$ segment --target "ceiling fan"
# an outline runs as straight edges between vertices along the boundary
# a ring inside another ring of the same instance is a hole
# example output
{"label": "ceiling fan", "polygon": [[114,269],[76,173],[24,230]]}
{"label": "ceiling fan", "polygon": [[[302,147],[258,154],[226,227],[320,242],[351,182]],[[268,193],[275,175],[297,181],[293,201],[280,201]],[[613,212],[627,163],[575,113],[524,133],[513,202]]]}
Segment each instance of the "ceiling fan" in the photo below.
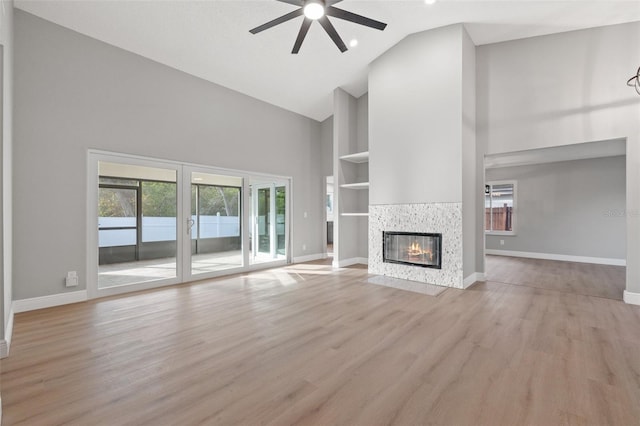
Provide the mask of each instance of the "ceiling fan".
{"label": "ceiling fan", "polygon": [[348,50],[345,44],[328,18],[328,16],[344,20],[379,30],[384,30],[387,24],[341,9],[334,7],[333,5],[343,0],[275,0],[288,4],[299,6],[299,8],[282,16],[250,30],[251,34],[256,34],[297,17],[305,15],[291,54],[296,54],[299,52],[303,42],[312,23],[317,20],[342,53]]}

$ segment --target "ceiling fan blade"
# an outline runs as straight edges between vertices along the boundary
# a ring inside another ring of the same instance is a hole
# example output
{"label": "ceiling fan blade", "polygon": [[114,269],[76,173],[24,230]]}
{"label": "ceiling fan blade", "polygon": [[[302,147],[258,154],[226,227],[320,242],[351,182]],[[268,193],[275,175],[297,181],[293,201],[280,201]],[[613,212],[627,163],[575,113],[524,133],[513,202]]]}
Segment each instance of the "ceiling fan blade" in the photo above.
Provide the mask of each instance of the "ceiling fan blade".
{"label": "ceiling fan blade", "polygon": [[337,3],[341,2],[343,0],[325,0],[325,4],[326,6],[330,6]]}
{"label": "ceiling fan blade", "polygon": [[251,34],[256,34],[260,32],[268,29],[279,24],[283,23],[302,15],[304,13],[302,8],[296,10],[282,16],[266,23],[250,30]]}
{"label": "ceiling fan blade", "polygon": [[293,49],[291,53],[294,54],[298,54],[312,22],[314,22],[310,19],[305,17],[300,29],[294,45]]}
{"label": "ceiling fan blade", "polygon": [[278,1],[298,6],[302,6],[304,5],[304,1],[302,0],[276,0]]}
{"label": "ceiling fan blade", "polygon": [[330,6],[326,8],[326,15],[341,19],[365,26],[380,30],[384,30],[386,28],[387,24],[357,14],[333,7],[334,6]]}
{"label": "ceiling fan blade", "polygon": [[329,20],[326,15],[317,20],[318,21],[340,50],[342,53],[348,50],[345,44]]}

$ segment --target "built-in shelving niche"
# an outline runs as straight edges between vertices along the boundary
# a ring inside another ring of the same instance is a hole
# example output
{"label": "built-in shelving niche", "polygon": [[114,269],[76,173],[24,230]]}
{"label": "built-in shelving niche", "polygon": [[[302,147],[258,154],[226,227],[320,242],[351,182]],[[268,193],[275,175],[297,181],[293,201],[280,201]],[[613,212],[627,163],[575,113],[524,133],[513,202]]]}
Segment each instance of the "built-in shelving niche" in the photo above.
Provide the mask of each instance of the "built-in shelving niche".
{"label": "built-in shelving niche", "polygon": [[[340,160],[355,164],[363,164],[368,163],[369,159],[369,152],[367,151],[344,155],[339,157]],[[358,190],[369,190],[369,182],[354,182],[350,183],[341,184],[340,187],[345,189]],[[368,212],[344,212],[339,215],[345,217],[368,217]]]}

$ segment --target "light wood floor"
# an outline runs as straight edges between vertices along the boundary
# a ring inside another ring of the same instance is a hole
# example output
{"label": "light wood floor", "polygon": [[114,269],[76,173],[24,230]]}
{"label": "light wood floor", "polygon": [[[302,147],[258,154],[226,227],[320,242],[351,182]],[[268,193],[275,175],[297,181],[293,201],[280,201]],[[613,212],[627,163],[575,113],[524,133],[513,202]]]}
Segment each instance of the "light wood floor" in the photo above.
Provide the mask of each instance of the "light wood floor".
{"label": "light wood floor", "polygon": [[556,424],[637,425],[640,418],[640,308],[617,301],[519,285],[479,282],[466,291],[450,289],[435,297],[365,283],[367,271],[356,267],[333,272],[326,264],[305,264],[16,315],[11,355],[2,361],[2,394],[4,424],[53,425],[189,425],[193,424],[258,425],[316,424],[321,425],[551,425]]}
{"label": "light wood floor", "polygon": [[489,255],[485,256],[486,278],[491,281],[549,289],[563,292],[608,298],[618,300],[623,300],[623,292],[626,287],[626,268],[622,266],[601,265],[571,262]]}

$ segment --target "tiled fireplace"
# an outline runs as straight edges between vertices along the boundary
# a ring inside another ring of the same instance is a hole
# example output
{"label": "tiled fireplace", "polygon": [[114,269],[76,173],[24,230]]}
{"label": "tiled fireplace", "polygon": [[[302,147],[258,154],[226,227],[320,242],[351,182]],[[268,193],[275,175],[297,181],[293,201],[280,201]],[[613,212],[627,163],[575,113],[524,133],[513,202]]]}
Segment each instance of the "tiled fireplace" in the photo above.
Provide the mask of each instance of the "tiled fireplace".
{"label": "tiled fireplace", "polygon": [[463,288],[462,249],[462,203],[431,203],[423,204],[374,205],[369,206],[369,272],[373,274],[450,287]]}

